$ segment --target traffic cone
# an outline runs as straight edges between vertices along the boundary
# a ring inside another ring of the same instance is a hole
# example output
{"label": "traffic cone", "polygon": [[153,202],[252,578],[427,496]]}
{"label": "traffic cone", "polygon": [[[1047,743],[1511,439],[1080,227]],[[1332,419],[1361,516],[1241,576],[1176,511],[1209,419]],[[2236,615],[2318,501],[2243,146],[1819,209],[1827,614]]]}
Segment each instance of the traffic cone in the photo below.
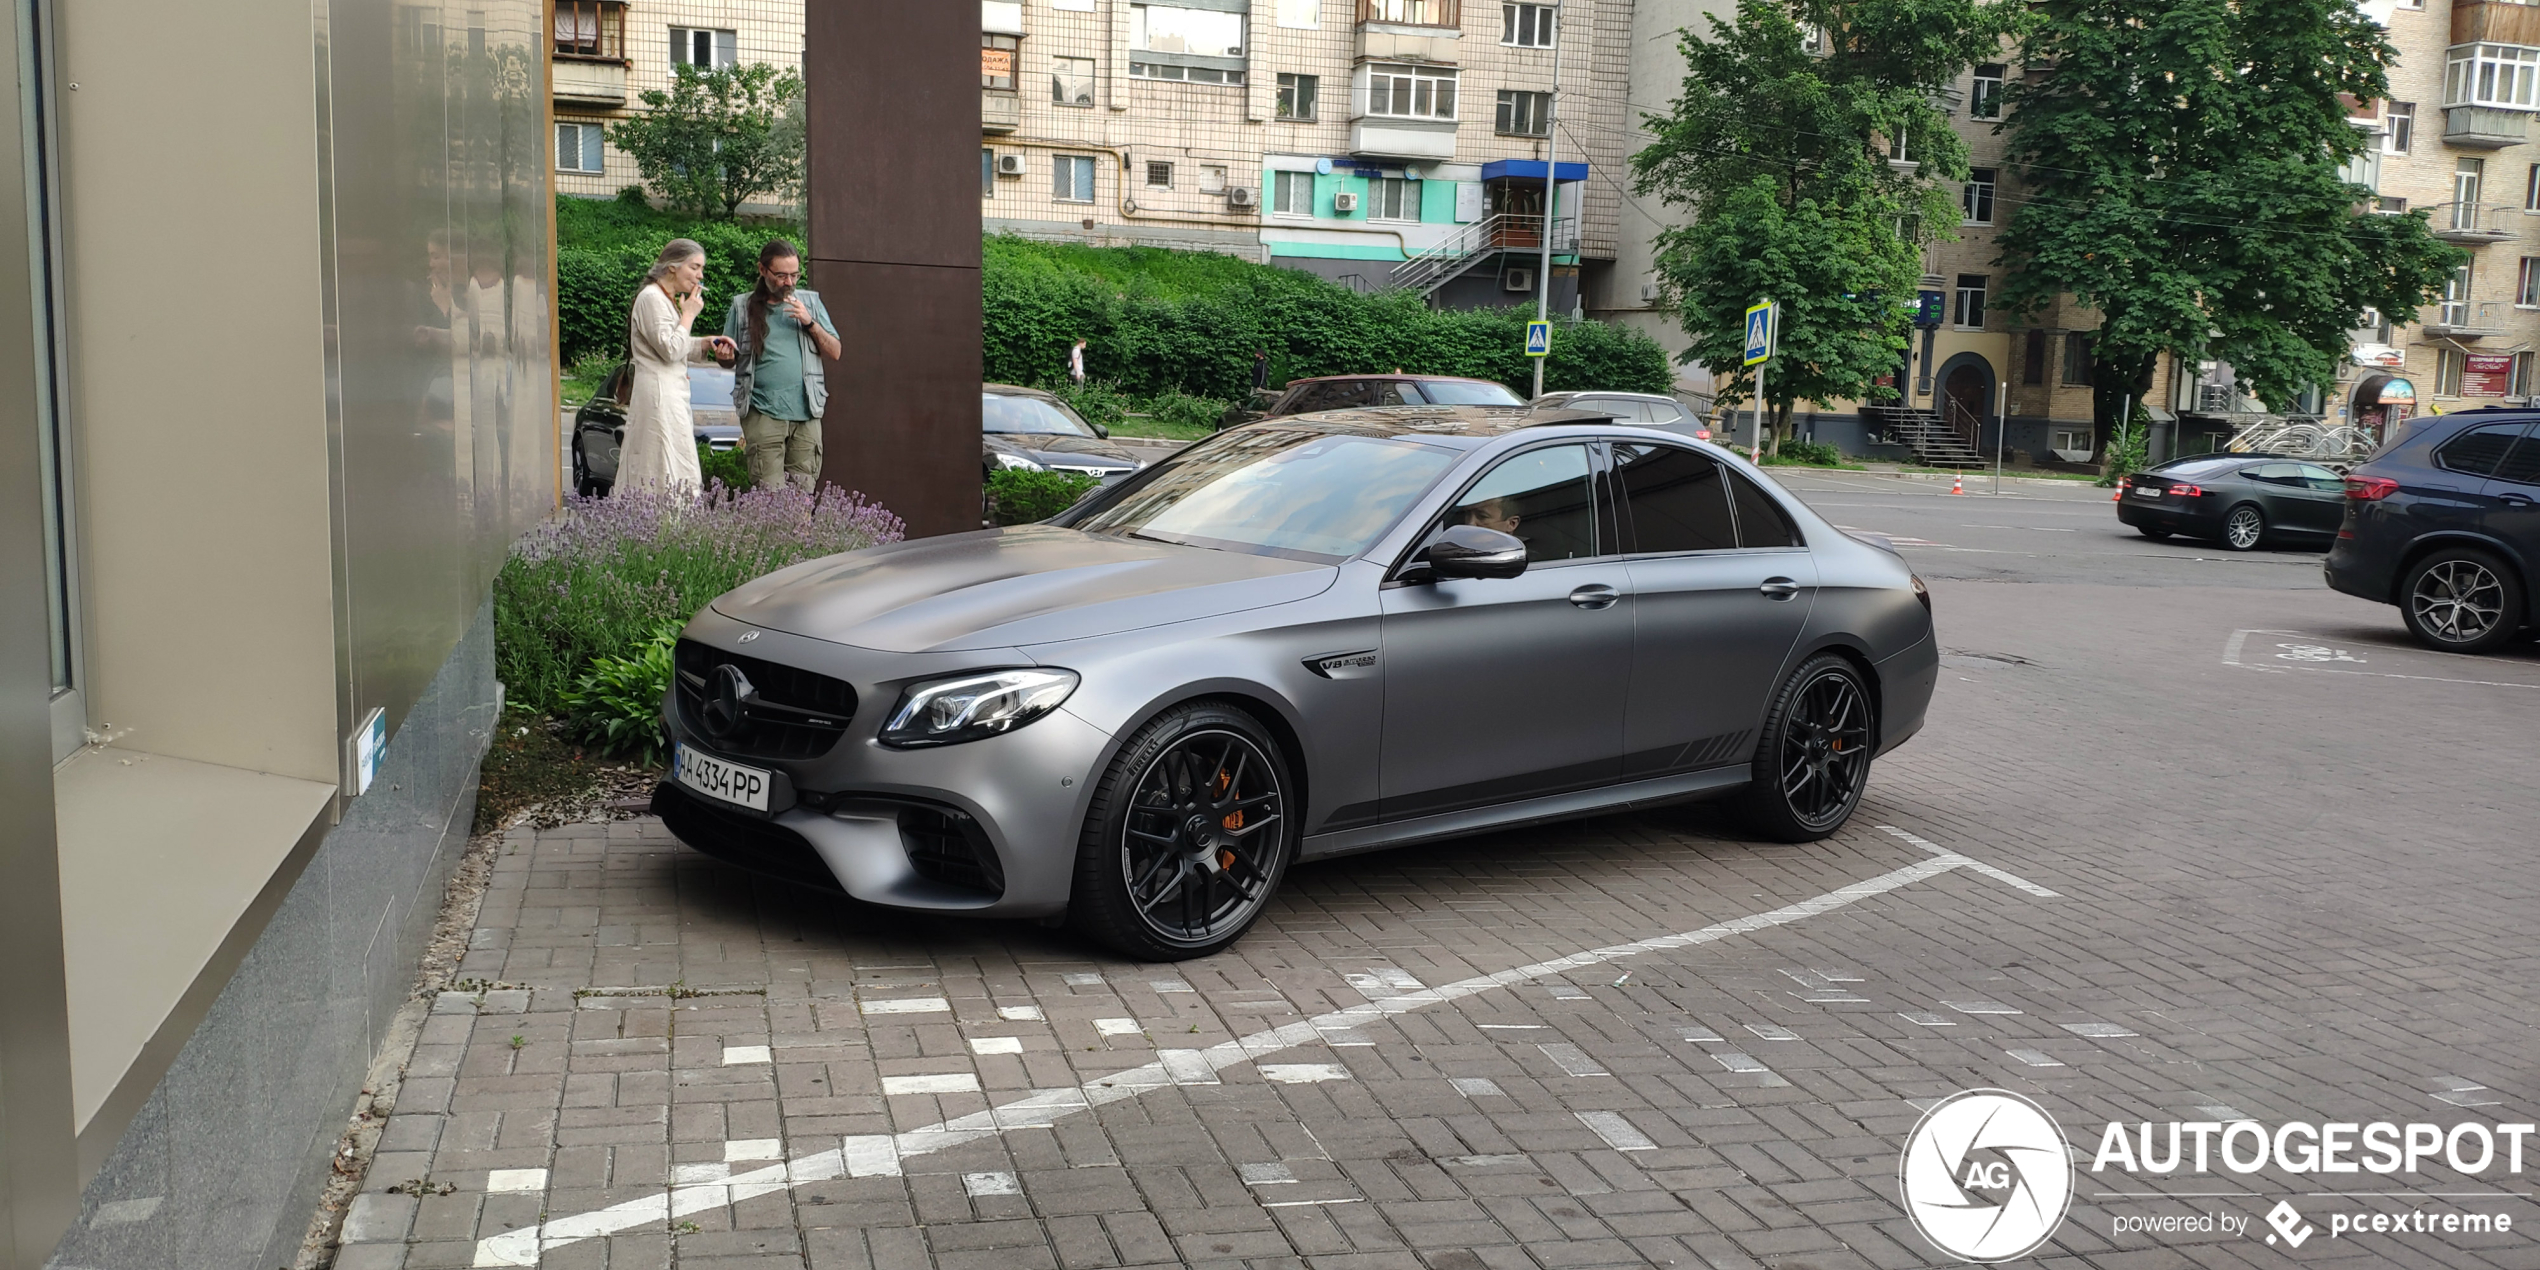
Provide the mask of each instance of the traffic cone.
{"label": "traffic cone", "polygon": [[1963,473],[1953,476],[1953,489],[1949,492],[1953,495],[1963,495]]}

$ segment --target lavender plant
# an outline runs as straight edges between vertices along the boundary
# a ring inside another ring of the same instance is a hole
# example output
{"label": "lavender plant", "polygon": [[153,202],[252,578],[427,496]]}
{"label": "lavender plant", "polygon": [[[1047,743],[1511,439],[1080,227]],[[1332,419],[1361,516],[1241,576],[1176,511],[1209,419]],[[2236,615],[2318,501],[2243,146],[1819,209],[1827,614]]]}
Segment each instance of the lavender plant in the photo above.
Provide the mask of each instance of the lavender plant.
{"label": "lavender plant", "polygon": [[732,491],[713,481],[703,492],[628,491],[603,498],[569,498],[561,514],[518,540],[495,582],[496,668],[511,701],[560,717],[572,712],[571,695],[597,658],[637,659],[662,626],[682,624],[712,599],[752,579],[802,561],[898,540],[904,531],[901,519],[858,495],[831,487],[818,494],[794,489]]}

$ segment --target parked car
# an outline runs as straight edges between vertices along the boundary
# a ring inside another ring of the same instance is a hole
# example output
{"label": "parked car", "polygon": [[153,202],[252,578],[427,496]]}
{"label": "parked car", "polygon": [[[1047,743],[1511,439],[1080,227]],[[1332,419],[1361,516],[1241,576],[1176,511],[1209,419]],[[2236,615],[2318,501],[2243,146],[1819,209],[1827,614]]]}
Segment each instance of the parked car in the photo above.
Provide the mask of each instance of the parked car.
{"label": "parked car", "polygon": [[1130,452],[1109,442],[1109,429],[1086,421],[1056,396],[1040,390],[990,383],[983,388],[983,477],[1001,467],[1069,472],[1109,479],[1123,478],[1143,466]]}
{"label": "parked car", "polygon": [[718,597],[684,629],[665,712],[677,756],[653,803],[674,834],[701,852],[772,875],[904,910],[1070,921],[1082,933],[1138,958],[1179,959],[1226,948],[1260,916],[1292,862],[1687,799],[1726,798],[1763,837],[1804,842],[1836,832],[1859,802],[1874,760],[1922,726],[1938,663],[1927,592],[1898,554],[1846,535],[1726,450],[1576,412],[1427,407],[1344,411],[1259,422],[1200,441],[1045,522],[892,544],[792,566]]}
{"label": "parked car", "polygon": [[1528,404],[1540,409],[1574,409],[1610,413],[1618,422],[1639,423],[1707,441],[1712,437],[1707,421],[1689,410],[1674,397],[1662,394],[1592,391],[1563,391],[1543,394]]}
{"label": "parked car", "polygon": [[2411,634],[2431,649],[2478,654],[2496,650],[2540,618],[2533,605],[2540,568],[2540,417],[2528,412],[2474,410],[2410,421],[2407,432],[2346,475],[2344,520],[2322,568],[2333,589],[2398,607]]}
{"label": "parked car", "polygon": [[1257,390],[1249,403],[1231,408],[1220,420],[1220,429],[1260,419],[1339,409],[1410,405],[1518,406],[1525,403],[1504,385],[1494,381],[1457,377],[1390,374],[1319,377],[1292,381],[1281,390]]}
{"label": "parked car", "polygon": [[[623,441],[626,384],[630,368],[621,365],[576,412],[571,446],[574,490],[585,495],[605,495],[613,486]],[[739,447],[741,438],[733,397],[735,377],[733,370],[708,366],[688,367],[693,436],[718,452]]]}
{"label": "parked car", "polygon": [[2115,499],[2119,520],[2149,538],[2162,539],[2177,534],[2213,539],[2229,550],[2248,551],[2267,543],[2326,545],[2334,539],[2344,512],[2346,485],[2340,473],[2316,463],[2273,456],[2215,454],[2176,459],[2120,480]]}

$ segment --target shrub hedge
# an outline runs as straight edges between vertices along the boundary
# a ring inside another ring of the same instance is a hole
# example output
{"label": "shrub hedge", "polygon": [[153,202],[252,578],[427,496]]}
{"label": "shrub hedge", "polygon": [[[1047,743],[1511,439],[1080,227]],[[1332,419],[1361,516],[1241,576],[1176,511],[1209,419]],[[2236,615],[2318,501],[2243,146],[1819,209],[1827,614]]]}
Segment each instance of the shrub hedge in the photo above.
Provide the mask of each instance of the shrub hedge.
{"label": "shrub hedge", "polygon": [[706,249],[705,308],[695,327],[699,333],[719,332],[730,297],[755,285],[757,253],[768,239],[781,236],[801,245],[805,239],[800,224],[779,220],[705,221],[658,210],[633,199],[605,200],[559,196],[557,203],[557,271],[560,359],[567,366],[595,353],[623,358],[626,350],[626,329],[631,304],[660,249],[673,238],[688,237]]}

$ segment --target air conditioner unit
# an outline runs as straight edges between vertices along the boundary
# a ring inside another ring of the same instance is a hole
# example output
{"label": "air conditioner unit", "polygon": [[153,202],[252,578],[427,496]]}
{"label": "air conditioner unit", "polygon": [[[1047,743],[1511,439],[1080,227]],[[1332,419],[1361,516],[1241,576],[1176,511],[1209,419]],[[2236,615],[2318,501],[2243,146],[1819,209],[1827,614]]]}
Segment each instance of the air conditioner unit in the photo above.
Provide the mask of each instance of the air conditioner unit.
{"label": "air conditioner unit", "polygon": [[1502,289],[1511,292],[1530,292],[1536,288],[1536,274],[1533,268],[1514,268],[1506,271],[1502,276]]}
{"label": "air conditioner unit", "polygon": [[1341,192],[1334,195],[1333,204],[1335,213],[1339,215],[1352,214],[1357,210],[1360,196],[1353,192]]}
{"label": "air conditioner unit", "polygon": [[1250,187],[1229,187],[1226,191],[1227,201],[1230,208],[1249,208],[1257,205],[1257,194],[1255,189]]}
{"label": "air conditioner unit", "polygon": [[996,170],[999,176],[1017,177],[1025,175],[1028,170],[1027,156],[1020,154],[1007,154],[998,156],[996,162]]}
{"label": "air conditioner unit", "polygon": [[1661,298],[1661,286],[1654,282],[1643,283],[1640,292],[1640,299],[1645,302],[1655,302]]}

